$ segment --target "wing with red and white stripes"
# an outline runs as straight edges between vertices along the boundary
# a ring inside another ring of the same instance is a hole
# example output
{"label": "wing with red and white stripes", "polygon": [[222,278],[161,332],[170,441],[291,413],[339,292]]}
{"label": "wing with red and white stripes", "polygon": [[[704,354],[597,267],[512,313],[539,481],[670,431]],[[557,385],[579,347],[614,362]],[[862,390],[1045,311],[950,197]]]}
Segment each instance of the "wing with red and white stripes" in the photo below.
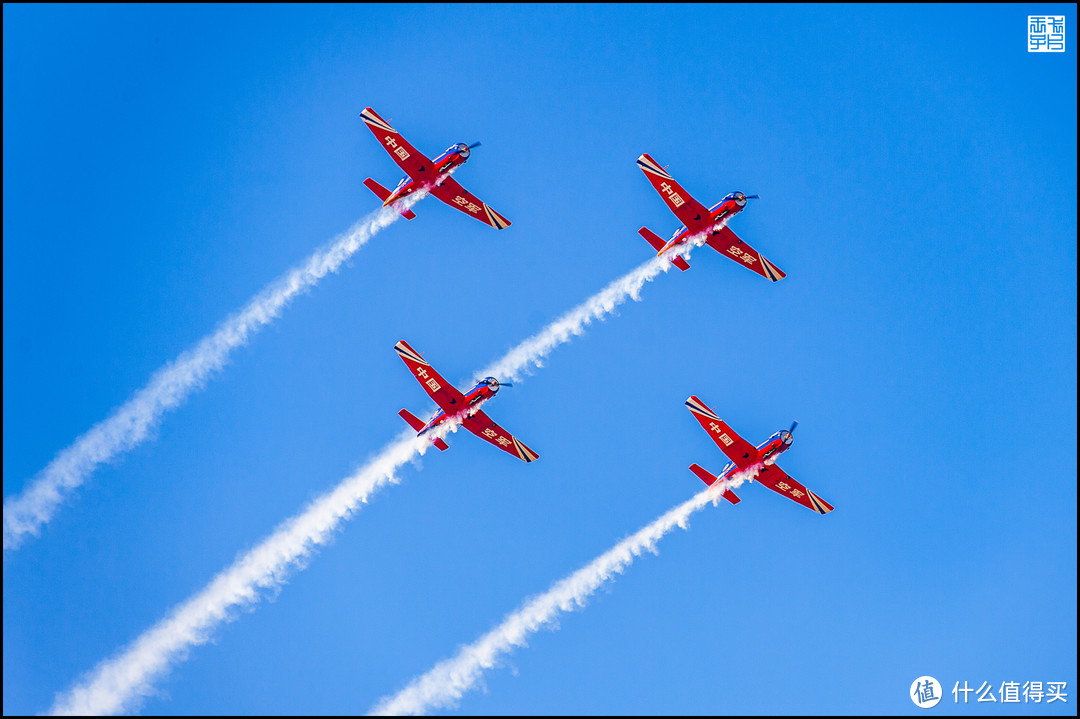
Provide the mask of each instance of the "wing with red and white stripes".
{"label": "wing with red and white stripes", "polygon": [[691,229],[710,219],[710,214],[708,209],[695,199],[684,189],[679,185],[669,173],[647,154],[642,154],[636,162],[654,188],[663,199],[668,207],[684,225]]}
{"label": "wing with red and white stripes", "polygon": [[448,205],[455,208],[496,229],[504,229],[510,226],[511,222],[466,190],[455,180],[447,176],[440,180],[430,188],[430,193]]}
{"label": "wing with red and white stripes", "polygon": [[725,455],[741,469],[749,467],[760,462],[761,454],[757,448],[736,433],[714,412],[695,396],[691,396],[684,402],[693,415]]}
{"label": "wing with red and white stripes", "polygon": [[407,142],[396,130],[369,107],[361,113],[361,117],[383,147],[404,172],[414,179],[433,181],[437,175],[431,161]]}
{"label": "wing with red and white stripes", "polygon": [[449,415],[454,415],[464,410],[467,406],[465,396],[439,374],[434,369],[421,355],[402,340],[395,345],[395,349],[421,385],[438,405]]}
{"label": "wing with red and white stripes", "polygon": [[799,504],[823,515],[833,511],[834,507],[792,478],[776,465],[765,465],[755,479],[763,485]]}
{"label": "wing with red and white stripes", "polygon": [[721,254],[744,266],[771,281],[775,282],[784,278],[786,274],[771,263],[758,252],[742,240],[731,230],[724,226],[709,234],[705,242]]}
{"label": "wing with red and white stripes", "polygon": [[463,426],[478,437],[515,456],[528,463],[536,460],[538,455],[521,442],[490,419],[488,415],[481,410],[463,420]]}

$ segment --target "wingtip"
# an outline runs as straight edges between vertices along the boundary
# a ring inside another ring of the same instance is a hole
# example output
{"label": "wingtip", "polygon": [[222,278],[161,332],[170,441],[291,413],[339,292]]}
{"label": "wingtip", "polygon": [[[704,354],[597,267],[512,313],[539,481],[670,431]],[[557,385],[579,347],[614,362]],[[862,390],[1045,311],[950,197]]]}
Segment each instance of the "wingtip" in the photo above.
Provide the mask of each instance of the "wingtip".
{"label": "wingtip", "polygon": [[720,416],[699,398],[695,395],[691,395],[684,403],[687,408],[693,413],[705,416],[714,420],[721,420]]}
{"label": "wingtip", "polygon": [[372,108],[368,107],[360,113],[361,119],[373,129],[377,128],[382,131],[395,132],[390,123],[382,118]]}
{"label": "wingtip", "polygon": [[636,163],[643,172],[665,179],[673,179],[666,169],[662,167],[647,153],[644,153],[637,159]]}
{"label": "wingtip", "polygon": [[834,507],[811,491],[807,490],[808,497],[809,497],[814,510],[820,514],[825,515],[835,510]]}
{"label": "wingtip", "polygon": [[394,347],[395,351],[404,359],[407,359],[422,364],[427,364],[421,353],[412,348],[408,343],[403,340],[399,340]]}
{"label": "wingtip", "polygon": [[511,437],[514,447],[519,458],[529,464],[539,458],[539,455],[515,437]]}
{"label": "wingtip", "polygon": [[510,226],[512,223],[492,208],[485,203],[483,203],[483,208],[487,216],[488,224],[498,230],[504,229]]}
{"label": "wingtip", "polygon": [[785,273],[774,265],[766,258],[764,256],[760,256],[762,267],[768,279],[773,282],[778,282],[786,277],[786,273]]}

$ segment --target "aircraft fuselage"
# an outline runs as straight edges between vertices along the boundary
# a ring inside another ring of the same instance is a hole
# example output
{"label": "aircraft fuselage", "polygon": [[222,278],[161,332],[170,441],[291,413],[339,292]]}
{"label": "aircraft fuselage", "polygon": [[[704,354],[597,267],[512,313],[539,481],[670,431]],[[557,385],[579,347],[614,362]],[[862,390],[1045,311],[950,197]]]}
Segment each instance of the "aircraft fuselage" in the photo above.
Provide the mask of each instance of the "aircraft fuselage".
{"label": "aircraft fuselage", "polygon": [[672,247],[682,244],[697,236],[712,230],[719,224],[725,224],[733,217],[744,209],[747,201],[746,196],[739,191],[728,195],[718,204],[710,208],[708,216],[688,226],[681,226],[674,232],[671,238],[659,254],[663,253]]}
{"label": "aircraft fuselage", "polygon": [[[464,164],[468,160],[470,153],[469,147],[464,143],[457,143],[433,160],[433,165],[436,169],[435,177],[440,178]],[[411,194],[420,188],[425,187],[428,181],[422,181],[406,175],[401,179],[396,187],[383,202],[384,207]],[[440,181],[436,179],[436,184]]]}
{"label": "aircraft fuselage", "polygon": [[[464,409],[475,406],[492,398],[496,395],[499,389],[499,383],[495,378],[489,377],[482,380],[465,394],[465,406],[453,414],[459,414]],[[422,434],[442,424],[451,417],[441,408],[417,434]]]}

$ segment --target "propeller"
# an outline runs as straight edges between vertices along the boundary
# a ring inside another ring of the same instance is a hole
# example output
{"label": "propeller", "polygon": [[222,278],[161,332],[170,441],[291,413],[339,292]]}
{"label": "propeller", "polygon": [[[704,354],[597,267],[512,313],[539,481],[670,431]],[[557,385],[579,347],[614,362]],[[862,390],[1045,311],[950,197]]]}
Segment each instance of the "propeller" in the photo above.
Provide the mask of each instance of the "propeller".
{"label": "propeller", "polygon": [[481,145],[481,141],[480,143],[479,141],[472,144],[468,145],[468,147],[470,150]]}
{"label": "propeller", "polygon": [[748,199],[760,199],[760,196],[756,194],[754,195],[746,195],[745,197]]}
{"label": "propeller", "polygon": [[798,424],[798,421],[793,421],[788,431],[789,433],[790,434],[794,434],[793,433],[795,429]]}

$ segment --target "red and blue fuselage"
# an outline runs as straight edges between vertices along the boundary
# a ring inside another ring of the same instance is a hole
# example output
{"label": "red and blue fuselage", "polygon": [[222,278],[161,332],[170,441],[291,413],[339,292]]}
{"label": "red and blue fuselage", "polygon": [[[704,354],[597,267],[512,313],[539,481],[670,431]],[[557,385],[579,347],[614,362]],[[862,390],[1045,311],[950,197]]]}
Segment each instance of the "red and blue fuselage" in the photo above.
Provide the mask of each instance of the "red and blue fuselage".
{"label": "red and blue fuselage", "polygon": [[733,192],[724,197],[719,203],[709,209],[709,215],[692,226],[681,226],[673,234],[670,240],[657,254],[661,254],[675,246],[687,242],[693,237],[710,230],[719,223],[726,222],[744,209],[747,202],[748,196],[741,192]]}
{"label": "red and blue fuselage", "polygon": [[[436,171],[436,178],[440,178],[464,164],[470,157],[470,147],[464,143],[457,143],[449,148],[432,161]],[[383,206],[385,207],[411,194],[425,185],[425,182],[419,181],[407,175],[401,179],[396,187],[384,201]]]}
{"label": "red and blue fuselage", "polygon": [[[782,453],[790,449],[793,442],[793,433],[789,430],[780,430],[772,435],[756,448],[761,452],[761,461],[768,465],[774,464]],[[727,480],[739,470],[735,462],[728,462],[718,476],[718,480]]]}
{"label": "red and blue fuselage", "polygon": [[[497,379],[493,377],[486,377],[479,382],[465,394],[466,408],[471,408],[494,397],[499,390],[500,385]],[[449,418],[445,410],[440,409],[418,433],[418,436],[446,422]]]}

